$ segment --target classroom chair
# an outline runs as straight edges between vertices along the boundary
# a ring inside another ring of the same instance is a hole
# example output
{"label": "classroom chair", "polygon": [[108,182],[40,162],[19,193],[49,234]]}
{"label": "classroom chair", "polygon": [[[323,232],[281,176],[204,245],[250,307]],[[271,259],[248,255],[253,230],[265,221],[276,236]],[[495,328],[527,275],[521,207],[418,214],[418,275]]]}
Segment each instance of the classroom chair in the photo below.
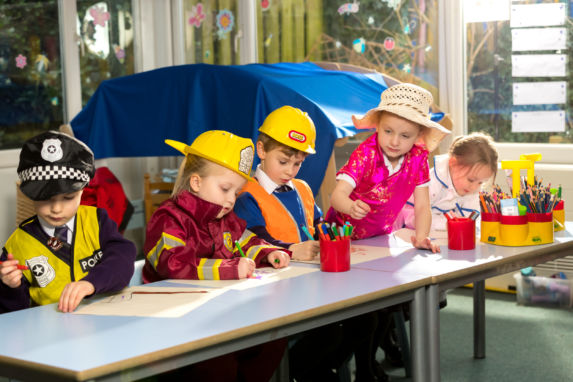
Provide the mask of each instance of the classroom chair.
{"label": "classroom chair", "polygon": [[128,286],[135,286],[142,285],[143,283],[142,274],[142,270],[145,262],[144,258],[139,260],[135,261],[134,266],[134,273],[130,281]]}
{"label": "classroom chair", "polygon": [[152,215],[162,202],[169,198],[175,184],[170,182],[165,182],[155,176],[155,180],[151,180],[151,176],[146,172],[144,175],[144,199],[145,221],[147,224]]}

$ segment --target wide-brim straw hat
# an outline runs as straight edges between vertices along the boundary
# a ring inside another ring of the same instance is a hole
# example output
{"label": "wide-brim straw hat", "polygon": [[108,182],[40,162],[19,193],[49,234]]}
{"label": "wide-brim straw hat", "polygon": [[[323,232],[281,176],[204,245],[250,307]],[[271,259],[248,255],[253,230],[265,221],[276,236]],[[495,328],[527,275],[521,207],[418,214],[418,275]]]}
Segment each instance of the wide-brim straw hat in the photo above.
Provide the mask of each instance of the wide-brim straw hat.
{"label": "wide-brim straw hat", "polygon": [[448,129],[430,119],[430,107],[433,102],[433,98],[430,92],[416,85],[408,83],[402,83],[390,87],[381,93],[381,99],[378,107],[371,109],[363,116],[352,116],[353,123],[357,129],[364,129],[377,128],[381,111],[386,111],[425,127],[420,137],[429,152],[433,151],[444,137],[451,133]]}

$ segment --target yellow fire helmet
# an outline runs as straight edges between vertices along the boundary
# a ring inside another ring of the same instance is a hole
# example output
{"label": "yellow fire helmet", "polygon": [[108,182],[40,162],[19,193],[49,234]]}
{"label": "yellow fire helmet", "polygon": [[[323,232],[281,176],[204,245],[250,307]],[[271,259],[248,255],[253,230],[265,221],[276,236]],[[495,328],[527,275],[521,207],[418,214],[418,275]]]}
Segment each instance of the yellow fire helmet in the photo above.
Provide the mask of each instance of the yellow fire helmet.
{"label": "yellow fire helmet", "polygon": [[190,146],[180,142],[172,140],[165,140],[165,142],[185,155],[192,154],[199,156],[229,169],[239,174],[248,180],[251,180],[250,174],[252,167],[254,155],[254,146],[251,139],[240,137],[225,131],[217,130],[212,130],[203,133],[196,138]]}
{"label": "yellow fire helmet", "polygon": [[315,154],[315,149],[316,131],[314,123],[307,113],[297,108],[290,106],[282,106],[272,112],[267,116],[259,130],[279,142],[294,149],[311,154]]}

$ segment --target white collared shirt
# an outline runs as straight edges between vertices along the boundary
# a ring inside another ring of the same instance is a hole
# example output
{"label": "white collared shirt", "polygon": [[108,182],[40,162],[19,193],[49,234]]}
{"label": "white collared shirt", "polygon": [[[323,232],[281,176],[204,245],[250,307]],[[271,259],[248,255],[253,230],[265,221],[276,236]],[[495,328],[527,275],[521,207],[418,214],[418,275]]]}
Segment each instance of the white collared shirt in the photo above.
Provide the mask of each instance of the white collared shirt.
{"label": "white collared shirt", "polygon": [[[45,221],[42,218],[38,217],[39,223],[40,221],[41,226],[44,231],[48,236],[52,237],[54,236],[55,228],[57,228],[50,225]],[[67,240],[66,240],[68,244],[72,244],[71,243],[72,234],[74,229],[75,216],[74,216],[64,225],[66,225],[68,229],[67,234]]]}
{"label": "white collared shirt", "polygon": [[[255,177],[258,182],[268,194],[272,193],[278,188],[282,186],[278,184],[271,180],[269,176],[261,169],[261,165],[259,164],[256,169],[254,178]],[[293,189],[294,189],[294,184],[291,180],[285,184]]]}

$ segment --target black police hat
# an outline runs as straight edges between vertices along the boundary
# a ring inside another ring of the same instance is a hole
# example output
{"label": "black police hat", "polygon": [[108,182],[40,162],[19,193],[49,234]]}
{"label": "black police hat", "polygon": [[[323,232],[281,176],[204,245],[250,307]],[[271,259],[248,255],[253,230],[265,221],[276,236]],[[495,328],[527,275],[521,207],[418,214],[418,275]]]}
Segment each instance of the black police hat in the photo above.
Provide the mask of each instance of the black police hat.
{"label": "black police hat", "polygon": [[58,132],[50,131],[38,135],[25,142],[21,151],[19,165],[17,171],[21,182],[20,187],[21,191],[31,199],[36,201],[47,200],[56,195],[73,192],[83,189],[89,182],[95,173],[93,152],[82,142],[68,135]]}

